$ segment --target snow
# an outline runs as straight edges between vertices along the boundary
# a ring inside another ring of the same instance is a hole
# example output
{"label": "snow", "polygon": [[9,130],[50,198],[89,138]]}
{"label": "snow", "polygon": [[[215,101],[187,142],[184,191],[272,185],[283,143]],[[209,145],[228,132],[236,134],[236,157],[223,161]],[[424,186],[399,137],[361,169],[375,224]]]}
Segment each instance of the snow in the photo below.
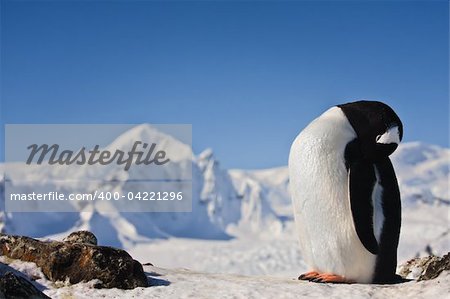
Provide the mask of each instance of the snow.
{"label": "snow", "polygon": [[[88,229],[96,234],[101,245],[110,245],[124,248],[136,259],[143,263],[149,262],[158,267],[145,267],[151,280],[160,286],[144,289],[140,288],[128,291],[116,290],[95,290],[89,282],[72,286],[62,284],[57,285],[42,278],[36,280],[47,295],[57,298],[71,297],[84,298],[110,297],[187,298],[297,298],[303,296],[315,298],[329,297],[384,298],[391,296],[408,298],[445,297],[449,292],[450,274],[444,274],[437,280],[422,282],[412,282],[391,286],[349,285],[321,285],[298,281],[294,278],[308,269],[301,256],[293,222],[287,167],[258,170],[228,170],[221,168],[219,160],[209,148],[195,157],[188,146],[170,136],[156,131],[151,126],[141,125],[118,137],[109,147],[123,147],[136,138],[143,140],[157,134],[157,142],[180,148],[174,168],[168,170],[167,176],[173,175],[190,165],[192,169],[193,189],[193,202],[192,213],[124,213],[117,210],[106,212],[96,206],[89,206],[80,213],[0,213],[0,224],[4,232],[60,240],[74,230]],[[403,214],[399,251],[399,264],[417,256],[425,256],[431,253],[442,255],[450,250],[450,206],[449,181],[450,149],[417,142],[401,144],[392,157],[399,181],[402,196]],[[51,182],[52,178],[62,175],[50,169],[31,170],[9,164],[7,174],[14,183],[26,178],[31,191],[41,181]],[[115,167],[99,170],[94,167],[80,170],[76,177],[89,178],[100,174],[106,178],[130,179]],[[31,265],[15,264],[10,266],[20,268],[27,273],[34,273]],[[93,181],[88,188],[100,188]],[[5,166],[0,165],[1,174]]]}
{"label": "snow", "polygon": [[447,204],[450,204],[449,172],[450,172],[450,150],[431,145],[424,144],[419,142],[410,142],[412,143],[401,144],[397,150],[392,154],[392,160],[396,170],[404,203],[409,204],[418,201],[425,201],[431,203],[438,201],[442,201]]}
{"label": "snow", "polygon": [[182,267],[210,273],[229,273],[245,275],[266,275],[283,277],[297,277],[301,272],[305,272],[307,268],[302,259],[295,237],[272,239],[265,239],[239,236],[241,237],[227,241],[187,239],[183,238],[172,238],[168,240],[160,240],[150,244],[141,244],[129,250],[130,255],[144,263],[148,262],[166,268],[173,268]]}
{"label": "snow", "polygon": [[[283,231],[280,235],[273,235],[261,233],[257,235],[249,233],[245,234],[240,231],[236,238],[226,241],[189,239],[185,238],[170,238],[166,240],[158,240],[148,244],[139,244],[129,250],[131,255],[142,262],[150,262],[159,266],[170,268],[183,267],[213,273],[231,273],[249,275],[287,276],[294,277],[308,270],[302,259],[292,220],[285,223]],[[434,207],[423,203],[418,203],[417,206],[403,210],[403,221],[398,252],[398,262],[403,263],[416,256],[425,256],[431,254],[425,250],[428,244],[433,254],[442,255],[450,250],[449,235],[448,208],[439,204]]]}
{"label": "snow", "polygon": [[[0,271],[5,271],[15,267],[34,277],[33,284],[49,296],[53,298],[194,298],[202,299],[207,298],[347,298],[433,298],[437,299],[447,298],[450,291],[450,273],[444,272],[435,280],[418,282],[414,281],[393,285],[370,285],[358,284],[344,285],[322,284],[300,281],[293,277],[249,276],[230,274],[215,274],[182,269],[167,269],[151,266],[145,266],[144,269],[150,282],[154,286],[146,288],[138,288],[131,290],[109,289],[93,289],[94,281],[73,285],[63,282],[54,283],[45,279],[39,269],[35,267],[33,263],[15,261],[9,265],[0,267]],[[0,256],[0,262],[5,262],[5,258]]]}

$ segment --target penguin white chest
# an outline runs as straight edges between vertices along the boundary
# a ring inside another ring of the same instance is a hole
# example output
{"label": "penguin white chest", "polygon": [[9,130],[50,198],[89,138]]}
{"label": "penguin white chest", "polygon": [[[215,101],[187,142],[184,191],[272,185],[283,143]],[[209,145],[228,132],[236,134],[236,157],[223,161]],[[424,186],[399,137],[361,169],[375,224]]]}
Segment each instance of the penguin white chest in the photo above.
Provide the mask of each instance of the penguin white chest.
{"label": "penguin white chest", "polygon": [[373,275],[377,256],[368,251],[360,241],[356,232],[350,206],[348,176],[344,158],[346,145],[356,137],[356,133],[339,107],[332,107],[309,125],[298,135],[291,148],[289,159],[289,168],[291,192],[293,201],[295,219],[303,257],[313,270],[341,275],[350,280],[361,282],[371,282]]}

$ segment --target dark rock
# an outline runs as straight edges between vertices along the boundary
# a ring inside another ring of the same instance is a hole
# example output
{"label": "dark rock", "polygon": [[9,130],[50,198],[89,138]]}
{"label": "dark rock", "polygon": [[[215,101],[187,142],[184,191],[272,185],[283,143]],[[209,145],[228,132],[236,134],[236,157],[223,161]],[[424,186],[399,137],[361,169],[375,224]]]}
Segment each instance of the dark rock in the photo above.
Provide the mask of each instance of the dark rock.
{"label": "dark rock", "polygon": [[138,287],[148,287],[148,281],[141,264],[135,260],[124,250],[103,246],[99,246],[83,243],[49,241],[45,242],[34,239],[28,237],[0,234],[0,253],[10,258],[33,262],[38,266],[49,280],[56,281],[64,281],[68,279],[70,283],[74,284],[79,282],[97,279],[100,282],[95,287],[104,288],[111,288],[132,289]]}
{"label": "dark rock", "polygon": [[446,270],[450,270],[450,253],[448,253],[442,257],[433,257],[424,270],[422,274],[419,278],[419,280],[428,280],[433,279],[439,276],[442,271]]}
{"label": "dark rock", "polygon": [[95,235],[91,232],[87,231],[77,231],[70,234],[70,235],[63,239],[64,242],[75,243],[82,243],[94,245],[97,245],[97,239]]}
{"label": "dark rock", "polygon": [[39,290],[30,282],[26,279],[11,272],[6,272],[5,274],[0,276],[0,298],[12,299],[15,298],[22,298],[39,299],[43,298],[47,299],[51,298],[47,296]]}
{"label": "dark rock", "polygon": [[450,253],[448,253],[442,257],[434,256],[429,256],[421,258],[415,258],[410,260],[400,267],[400,275],[404,278],[414,278],[420,281],[433,279],[439,276],[442,272],[446,270],[450,270]]}

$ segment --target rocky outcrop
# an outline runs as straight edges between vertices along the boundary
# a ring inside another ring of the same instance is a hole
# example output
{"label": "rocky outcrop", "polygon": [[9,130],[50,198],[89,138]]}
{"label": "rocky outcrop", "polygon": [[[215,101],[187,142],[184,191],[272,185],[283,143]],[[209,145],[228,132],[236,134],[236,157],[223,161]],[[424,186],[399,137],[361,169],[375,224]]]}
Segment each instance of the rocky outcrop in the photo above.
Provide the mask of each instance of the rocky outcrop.
{"label": "rocky outcrop", "polygon": [[76,243],[82,243],[94,245],[97,245],[97,239],[95,235],[91,232],[87,231],[75,231],[77,232],[73,232],[63,239],[63,242]]}
{"label": "rocky outcrop", "polygon": [[427,256],[427,257],[411,259],[400,267],[399,274],[404,278],[422,280],[428,280],[433,279],[439,276],[442,272],[446,270],[450,270],[450,253],[448,253],[442,257],[432,256]]}
{"label": "rocky outcrop", "polygon": [[26,279],[11,272],[7,272],[3,275],[0,275],[0,298],[19,298],[42,299],[48,299],[51,298],[47,296],[39,290],[30,282]]}
{"label": "rocky outcrop", "polygon": [[77,234],[71,234],[64,242],[54,241],[41,241],[27,237],[21,236],[15,236],[0,234],[0,253],[10,258],[36,263],[48,279],[54,281],[68,281],[73,284],[84,281],[97,280],[96,288],[111,288],[132,289],[138,287],[148,287],[148,281],[141,264],[130,256],[126,251],[110,247],[92,245],[96,242],[96,238],[91,232],[80,232]]}

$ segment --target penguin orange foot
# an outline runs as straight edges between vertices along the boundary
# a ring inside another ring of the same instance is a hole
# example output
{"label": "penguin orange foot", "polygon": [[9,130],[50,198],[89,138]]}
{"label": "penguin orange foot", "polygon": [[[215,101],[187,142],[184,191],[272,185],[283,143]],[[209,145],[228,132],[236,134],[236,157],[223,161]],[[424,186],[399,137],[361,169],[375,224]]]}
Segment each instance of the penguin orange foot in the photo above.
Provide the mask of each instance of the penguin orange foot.
{"label": "penguin orange foot", "polygon": [[342,276],[329,273],[320,273],[315,271],[311,271],[303,274],[299,276],[298,280],[306,280],[314,282],[323,283],[351,283],[353,282],[347,280]]}
{"label": "penguin orange foot", "polygon": [[347,280],[342,276],[329,273],[322,273],[324,274],[320,274],[315,278],[310,281],[316,282],[323,283],[352,283],[352,282]]}
{"label": "penguin orange foot", "polygon": [[321,274],[315,271],[311,271],[300,275],[298,278],[300,280],[307,280],[311,281],[311,280],[316,278]]}

